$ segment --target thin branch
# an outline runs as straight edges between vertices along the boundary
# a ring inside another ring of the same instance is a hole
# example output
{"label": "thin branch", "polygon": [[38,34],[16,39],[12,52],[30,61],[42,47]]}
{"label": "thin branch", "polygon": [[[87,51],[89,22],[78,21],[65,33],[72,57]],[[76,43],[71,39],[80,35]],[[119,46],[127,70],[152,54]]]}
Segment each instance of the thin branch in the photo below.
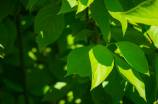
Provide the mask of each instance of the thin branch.
{"label": "thin branch", "polygon": [[[87,26],[87,30],[90,30],[90,26],[89,17],[89,12],[88,14],[89,8],[87,6],[86,12],[86,16]],[[90,45],[90,36],[88,36],[87,39],[87,44]]]}
{"label": "thin branch", "polygon": [[93,25],[94,33],[94,43],[97,44],[98,44],[98,40],[97,31],[97,27],[95,21],[93,21]]}
{"label": "thin branch", "polygon": [[24,64],[24,60],[23,51],[22,47],[23,49],[22,45],[22,41],[21,37],[20,26],[19,15],[17,15],[16,18],[17,32],[18,41],[19,45],[19,49],[20,61],[21,70],[23,78],[23,84],[24,92],[25,100],[25,104],[29,104],[28,93],[27,85],[26,82],[27,84],[26,79],[25,71]]}

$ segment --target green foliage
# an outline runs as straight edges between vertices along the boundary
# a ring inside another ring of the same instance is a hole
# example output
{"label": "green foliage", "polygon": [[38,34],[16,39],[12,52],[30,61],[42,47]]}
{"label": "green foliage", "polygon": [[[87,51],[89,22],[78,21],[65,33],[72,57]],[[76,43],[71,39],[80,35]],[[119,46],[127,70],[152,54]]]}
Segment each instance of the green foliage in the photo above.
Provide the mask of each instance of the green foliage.
{"label": "green foliage", "polygon": [[0,0],[0,104],[157,104],[158,102],[158,38],[158,21],[158,0]]}

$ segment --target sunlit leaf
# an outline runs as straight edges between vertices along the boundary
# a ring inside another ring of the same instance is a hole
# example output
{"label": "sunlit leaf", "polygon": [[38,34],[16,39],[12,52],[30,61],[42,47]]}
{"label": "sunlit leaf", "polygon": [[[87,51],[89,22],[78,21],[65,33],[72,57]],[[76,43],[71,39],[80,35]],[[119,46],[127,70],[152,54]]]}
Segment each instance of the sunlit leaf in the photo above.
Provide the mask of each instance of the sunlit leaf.
{"label": "sunlit leaf", "polygon": [[70,12],[76,10],[77,10],[77,8],[78,2],[75,0],[62,0],[62,5],[60,10],[58,14]]}
{"label": "sunlit leaf", "polygon": [[81,12],[89,6],[90,6],[91,2],[92,4],[94,0],[78,0],[78,4],[77,13]]}
{"label": "sunlit leaf", "polygon": [[109,43],[109,37],[110,23],[110,17],[108,11],[105,6],[103,1],[101,0],[95,0],[94,3],[92,3],[90,7],[91,13],[91,15],[94,21],[97,22],[97,23],[99,26],[102,32],[103,36],[103,37],[107,43],[108,41]]}
{"label": "sunlit leaf", "polygon": [[57,6],[52,5],[48,5],[46,6],[40,10],[35,18],[34,26],[35,32],[39,34],[36,39],[39,47],[40,51],[46,46],[54,42],[61,34],[64,28],[64,16],[62,14],[58,15],[55,15],[58,13],[59,7]]}
{"label": "sunlit leaf", "polygon": [[134,85],[139,93],[139,94],[143,99],[144,97],[145,102],[146,100],[145,85],[143,81],[138,72],[134,70],[131,66],[122,59],[117,56],[115,56],[115,60],[116,64],[118,70],[125,80],[129,81],[132,85]]}
{"label": "sunlit leaf", "polygon": [[105,47],[101,45],[98,45],[94,47],[89,51],[89,56],[91,64],[92,72],[92,81],[91,90],[98,86],[101,83],[105,80],[112,70],[114,65],[114,61],[112,53]]}
{"label": "sunlit leaf", "polygon": [[154,44],[158,49],[158,26],[151,26],[147,31],[147,32],[154,43]]}
{"label": "sunlit leaf", "polygon": [[148,75],[149,77],[149,70],[148,63],[143,51],[142,51],[140,47],[139,47],[135,44],[130,42],[124,41],[120,42],[117,42],[116,44],[119,49],[121,52],[121,53],[126,61],[136,70],[140,72]]}
{"label": "sunlit leaf", "polygon": [[127,24],[127,19],[123,17],[123,16],[118,14],[118,12],[123,12],[123,9],[119,1],[120,0],[104,0],[104,2],[108,10],[112,17],[120,21],[120,22],[122,26],[123,35],[125,35],[125,33],[127,28],[128,22]]}
{"label": "sunlit leaf", "polygon": [[48,101],[55,102],[59,100],[67,94],[70,89],[70,85],[66,85],[68,84],[65,85],[61,87],[63,88],[59,89],[55,88],[55,87],[53,84],[44,96],[42,100],[42,102]]}
{"label": "sunlit leaf", "polygon": [[158,8],[158,0],[148,0],[142,3],[136,7],[128,11],[120,13],[120,15],[124,16],[124,17],[130,21],[138,23],[146,24],[147,25],[151,25],[158,26],[158,21],[157,23],[158,19],[158,12],[157,14]]}
{"label": "sunlit leaf", "polygon": [[91,74],[91,69],[90,62],[88,54],[89,50],[94,46],[88,46],[86,47],[78,48],[71,51],[68,56],[67,59],[67,75],[69,75],[75,73],[83,77],[86,76],[90,76]]}

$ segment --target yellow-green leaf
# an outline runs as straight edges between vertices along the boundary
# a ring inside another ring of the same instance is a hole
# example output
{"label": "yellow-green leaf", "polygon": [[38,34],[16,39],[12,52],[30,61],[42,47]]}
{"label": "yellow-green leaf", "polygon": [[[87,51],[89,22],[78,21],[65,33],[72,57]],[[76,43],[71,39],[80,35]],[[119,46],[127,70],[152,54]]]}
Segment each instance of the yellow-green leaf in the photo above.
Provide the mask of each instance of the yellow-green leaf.
{"label": "yellow-green leaf", "polygon": [[143,81],[138,72],[134,70],[131,66],[122,59],[117,56],[115,56],[115,62],[118,70],[123,78],[128,81],[133,85],[135,86],[139,94],[143,99],[144,97],[145,102],[146,101],[145,86],[144,82]]}
{"label": "yellow-green leaf", "polygon": [[90,6],[90,4],[95,0],[78,0],[78,6],[77,13],[81,12],[89,6]]}
{"label": "yellow-green leaf", "polygon": [[112,53],[105,47],[101,45],[98,45],[94,47],[89,51],[89,56],[91,64],[92,72],[92,81],[91,90],[96,87],[105,80],[112,70],[114,65],[114,61]]}
{"label": "yellow-green leaf", "polygon": [[157,14],[158,8],[158,0],[146,0],[146,1],[142,3],[134,8],[133,8],[130,10],[125,12],[121,12],[120,14],[130,21],[137,23],[140,23],[148,25],[158,26],[158,12]]}

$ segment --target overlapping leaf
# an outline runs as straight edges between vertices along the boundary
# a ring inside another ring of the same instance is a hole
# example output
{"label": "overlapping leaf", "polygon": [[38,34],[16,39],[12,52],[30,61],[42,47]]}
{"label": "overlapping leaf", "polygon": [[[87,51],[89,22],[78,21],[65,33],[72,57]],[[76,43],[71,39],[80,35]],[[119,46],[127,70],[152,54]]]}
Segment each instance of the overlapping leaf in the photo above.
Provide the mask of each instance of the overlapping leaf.
{"label": "overlapping leaf", "polygon": [[77,9],[78,2],[75,0],[62,0],[62,5],[60,10],[58,14],[70,12]]}
{"label": "overlapping leaf", "polygon": [[129,81],[131,84],[135,86],[139,94],[143,99],[144,97],[145,102],[146,100],[145,85],[143,81],[138,72],[134,70],[131,66],[122,59],[117,56],[115,56],[115,60],[116,64],[118,70],[125,80]]}
{"label": "overlapping leaf", "polygon": [[114,65],[114,61],[112,53],[105,47],[101,45],[98,45],[96,46],[89,51],[89,56],[91,64],[92,72],[92,81],[91,90],[96,87],[105,80],[112,70]]}
{"label": "overlapping leaf", "polygon": [[158,12],[157,14],[158,8],[158,0],[148,0],[142,3],[136,7],[126,12],[124,12],[120,13],[120,14],[130,21],[137,23],[140,23],[148,25],[158,26]]}
{"label": "overlapping leaf", "polygon": [[125,33],[127,28],[128,22],[127,24],[127,19],[123,17],[123,16],[118,14],[118,12],[123,12],[123,9],[119,1],[120,0],[104,0],[104,2],[108,10],[112,17],[120,21],[120,22],[122,26],[123,35],[125,35]]}
{"label": "overlapping leaf", "polygon": [[116,44],[124,58],[134,69],[142,73],[149,75],[149,69],[147,60],[143,52],[140,47],[139,47],[135,44],[130,42],[124,41],[122,42],[117,42]]}
{"label": "overlapping leaf", "polygon": [[94,3],[92,3],[90,7],[91,13],[91,15],[94,21],[97,22],[97,23],[99,26],[103,34],[103,38],[104,38],[106,42],[109,42],[109,37],[110,23],[110,17],[108,11],[105,6],[103,1],[101,0],[95,0]]}
{"label": "overlapping leaf", "polygon": [[46,6],[39,11],[35,19],[34,26],[35,32],[39,34],[36,39],[39,47],[40,51],[46,46],[54,42],[61,34],[64,28],[64,16],[62,14],[58,15],[55,15],[58,13],[59,7],[57,6],[52,5],[48,5]]}
{"label": "overlapping leaf", "polygon": [[118,104],[119,102],[123,97],[125,93],[125,82],[121,77],[117,71],[118,70],[114,69],[113,70],[111,73],[103,83],[104,84],[102,84],[105,91],[109,94],[110,94],[112,98],[113,104]]}
{"label": "overlapping leaf", "polygon": [[158,49],[158,26],[151,26],[147,32],[154,43],[154,44]]}
{"label": "overlapping leaf", "polygon": [[67,75],[69,75],[75,73],[83,77],[85,76],[89,76],[91,75],[91,71],[90,62],[88,54],[89,50],[94,46],[86,46],[88,47],[84,47],[72,50],[68,56],[67,59]]}
{"label": "overlapping leaf", "polygon": [[95,0],[78,0],[78,6],[77,13],[81,12],[89,6],[90,6],[90,4]]}

